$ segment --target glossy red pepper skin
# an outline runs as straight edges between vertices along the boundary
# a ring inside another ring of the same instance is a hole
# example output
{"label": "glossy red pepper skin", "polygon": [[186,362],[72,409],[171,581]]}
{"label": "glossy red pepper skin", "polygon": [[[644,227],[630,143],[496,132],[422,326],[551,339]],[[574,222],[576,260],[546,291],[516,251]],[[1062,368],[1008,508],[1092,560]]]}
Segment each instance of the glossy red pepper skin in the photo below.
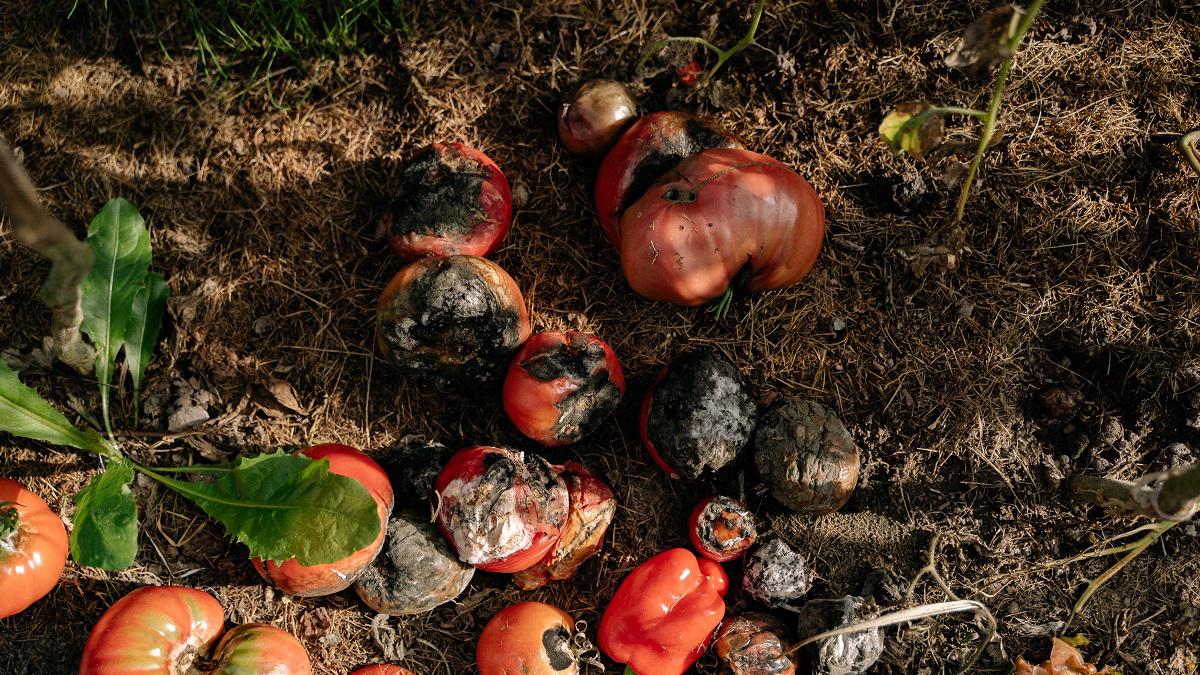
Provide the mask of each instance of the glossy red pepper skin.
{"label": "glossy red pepper skin", "polygon": [[728,588],[728,581],[719,565],[708,560],[704,566],[690,550],[676,548],[660,553],[635,568],[623,582],[610,602],[602,618],[598,636],[601,651],[614,660],[625,664],[639,675],[682,675],[704,652],[725,613],[722,587]]}

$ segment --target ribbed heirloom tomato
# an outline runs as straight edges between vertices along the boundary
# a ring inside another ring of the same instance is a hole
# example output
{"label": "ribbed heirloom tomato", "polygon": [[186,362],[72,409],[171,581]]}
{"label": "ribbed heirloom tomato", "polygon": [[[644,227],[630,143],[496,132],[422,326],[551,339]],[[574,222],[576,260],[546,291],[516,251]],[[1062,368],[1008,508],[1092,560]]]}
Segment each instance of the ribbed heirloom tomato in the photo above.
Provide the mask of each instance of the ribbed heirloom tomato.
{"label": "ribbed heirloom tomato", "polygon": [[553,606],[537,602],[522,602],[505,608],[496,614],[484,629],[477,644],[477,663],[480,675],[576,675],[578,671],[577,656],[572,652],[571,638],[574,628],[574,621],[568,614]]}
{"label": "ribbed heirloom tomato", "polygon": [[261,575],[285,593],[305,597],[321,596],[338,592],[350,586],[378,555],[384,542],[387,521],[393,507],[393,491],[385,470],[371,459],[354,448],[338,444],[322,444],[305,449],[299,453],[314,460],[327,459],[331,473],[352,478],[364,486],[376,501],[380,524],[380,531],[376,539],[368,546],[338,561],[321,565],[303,566],[294,559],[279,564],[255,558],[251,561]]}
{"label": "ribbed heirloom tomato", "polygon": [[210,675],[311,675],[312,669],[306,652],[302,644],[288,632],[270,625],[253,623],[240,625],[226,632],[215,647],[213,657],[214,665]]}
{"label": "ribbed heirloom tomato", "polygon": [[137,673],[185,673],[197,656],[203,656],[214,645],[224,628],[223,608],[210,594],[184,586],[141,587],[124,596],[111,606],[94,626],[86,644],[79,671],[80,675],[121,675]]}
{"label": "ribbed heirloom tomato", "polygon": [[11,479],[0,478],[0,619],[17,614],[50,592],[58,581],[65,565],[68,543],[66,530],[58,515],[39,497]]}
{"label": "ribbed heirloom tomato", "polygon": [[646,298],[684,305],[699,305],[724,295],[735,281],[749,291],[757,292],[788,287],[803,278],[813,267],[823,242],[825,230],[823,206],[813,187],[793,170],[770,157],[742,149],[717,148],[691,155],[646,190],[643,196],[625,210],[620,222],[622,266],[631,288]]}

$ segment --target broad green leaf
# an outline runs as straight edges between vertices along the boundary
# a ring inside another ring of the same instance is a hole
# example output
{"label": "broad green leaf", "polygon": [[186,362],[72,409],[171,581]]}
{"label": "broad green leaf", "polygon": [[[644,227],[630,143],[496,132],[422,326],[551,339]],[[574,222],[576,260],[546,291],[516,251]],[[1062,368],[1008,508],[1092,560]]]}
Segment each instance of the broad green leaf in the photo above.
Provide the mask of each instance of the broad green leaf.
{"label": "broad green leaf", "polygon": [[108,202],[90,224],[88,230],[88,242],[95,255],[95,264],[81,286],[83,319],[81,326],[97,350],[96,374],[100,387],[103,413],[106,425],[110,424],[109,406],[110,388],[116,357],[126,338],[133,299],[145,280],[151,260],[150,238],[141,216],[129,201],[118,198]]}
{"label": "broad green leaf", "polygon": [[75,497],[77,508],[70,537],[71,558],[82,565],[115,571],[125,569],[132,564],[137,552],[137,506],[129,486],[134,477],[133,469],[127,460],[115,456],[110,461],[105,471],[93,478]]}
{"label": "broad green leaf", "polygon": [[190,482],[173,479],[155,470],[151,476],[195,503],[211,517],[223,524],[230,537],[247,545],[251,555],[275,562],[282,562],[295,557],[301,565],[325,564],[339,560],[372,543],[379,535],[382,525],[374,499],[366,489],[354,479],[328,472],[328,462],[279,452],[240,459],[230,467],[207,472],[218,476],[212,482]]}
{"label": "broad green leaf", "polygon": [[135,406],[138,400],[145,371],[158,339],[169,291],[161,275],[149,271],[133,298],[124,343],[124,355],[132,377]]}
{"label": "broad green leaf", "polygon": [[0,359],[0,432],[6,432],[12,435],[95,452],[106,453],[107,449],[102,439],[94,435],[85,434],[67,420],[65,416],[44,399],[33,389],[21,383],[16,372],[10,369],[4,361]]}

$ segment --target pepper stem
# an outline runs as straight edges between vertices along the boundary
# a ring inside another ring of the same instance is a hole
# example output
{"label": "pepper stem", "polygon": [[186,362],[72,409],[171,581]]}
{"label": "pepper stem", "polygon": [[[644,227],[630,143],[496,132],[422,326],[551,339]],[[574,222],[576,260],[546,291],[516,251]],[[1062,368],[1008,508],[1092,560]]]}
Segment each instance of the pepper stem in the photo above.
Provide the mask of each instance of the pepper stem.
{"label": "pepper stem", "polygon": [[627,665],[623,671],[623,675],[637,675],[637,674],[632,668]]}

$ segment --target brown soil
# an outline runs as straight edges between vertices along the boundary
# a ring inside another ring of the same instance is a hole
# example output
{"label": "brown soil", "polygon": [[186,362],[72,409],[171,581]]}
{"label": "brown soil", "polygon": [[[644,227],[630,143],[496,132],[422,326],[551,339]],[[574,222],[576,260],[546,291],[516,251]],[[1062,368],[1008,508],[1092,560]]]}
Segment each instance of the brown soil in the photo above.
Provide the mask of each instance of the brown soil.
{"label": "brown soil", "polygon": [[[472,673],[474,640],[493,613],[517,599],[548,600],[595,628],[605,602],[631,567],[663,547],[686,544],[685,515],[705,494],[745,492],[766,537],[782,535],[811,557],[818,579],[810,598],[860,593],[869,572],[887,570],[895,583],[872,582],[882,605],[922,567],[932,533],[943,534],[936,562],[956,594],[986,602],[998,620],[999,634],[975,672],[1005,672],[1016,653],[1042,660],[1056,631],[1085,634],[1088,655],[1132,673],[1189,673],[1200,653],[1200,542],[1195,525],[1177,527],[1109,583],[1071,625],[1070,609],[1084,585],[1112,559],[1040,568],[1142,523],[1070,501],[1066,481],[1084,472],[1128,478],[1198,458],[1200,443],[1200,257],[1197,253],[1200,183],[1174,151],[1175,134],[1200,125],[1200,7],[1167,1],[1050,3],[1015,67],[1000,140],[985,162],[952,270],[940,265],[962,158],[920,162],[889,154],[874,130],[891,106],[912,99],[982,107],[990,85],[943,65],[961,29],[991,5],[983,2],[770,2],[755,47],[729,62],[708,94],[674,88],[669,70],[635,86],[647,110],[686,109],[717,117],[751,147],[787,162],[810,180],[826,202],[830,233],[814,274],[792,289],[739,300],[728,319],[635,298],[593,218],[589,170],[570,159],[554,140],[556,103],[588,76],[628,77],[642,47],[665,32],[736,40],[752,2],[530,2],[446,8],[439,2],[405,3],[415,39],[383,43],[340,64],[316,63],[311,79],[284,72],[271,85],[293,108],[273,108],[260,87],[240,98],[246,73],[213,87],[182,35],[166,60],[154,37],[94,24],[33,0],[8,0],[0,10],[0,132],[18,147],[52,211],[80,231],[106,200],[121,195],[136,203],[151,227],[156,262],[173,294],[163,342],[148,375],[151,418],[121,438],[143,459],[184,463],[328,440],[354,444],[384,458],[391,443],[416,432],[452,445],[487,443],[532,449],[507,421],[495,396],[465,403],[425,395],[401,381],[374,350],[374,300],[398,266],[378,228],[400,160],[431,141],[467,141],[496,159],[513,183],[518,215],[497,260],[524,288],[536,330],[593,330],[614,346],[629,371],[629,394],[615,417],[580,445],[544,453],[553,461],[577,456],[611,480],[620,505],[605,551],[570,582],[523,594],[498,575],[478,574],[461,601],[422,616],[379,624],[351,592],[320,599],[285,599],[259,582],[245,555],[193,507],[149,485],[137,485],[143,531],[137,565],[116,575],[70,565],[52,595],[0,626],[0,673],[73,673],[89,627],[111,602],[140,583],[182,583],[213,591],[234,621],[269,621],[300,636],[321,673],[341,673],[388,656],[421,673]],[[760,492],[750,461],[709,481],[667,481],[636,442],[636,407],[652,375],[673,355],[688,347],[714,347],[746,371],[763,402],[784,394],[806,396],[836,410],[865,454],[861,483],[842,512],[821,518],[788,516]],[[49,325],[36,293],[47,266],[7,236],[0,238],[0,348],[28,356]],[[951,673],[975,646],[981,623],[949,618],[889,631],[880,673]],[[70,520],[73,495],[96,469],[95,460],[7,438],[0,441],[0,473],[24,481]],[[66,409],[97,410],[95,387],[61,367],[34,366],[23,377]],[[194,432],[163,436],[172,401],[182,394],[211,418]],[[941,601],[946,595],[926,578],[917,588],[916,601]],[[977,127],[952,121],[950,142],[971,143]],[[1082,394],[1038,396],[1051,385]],[[134,427],[126,410],[117,410],[119,427]]]}

